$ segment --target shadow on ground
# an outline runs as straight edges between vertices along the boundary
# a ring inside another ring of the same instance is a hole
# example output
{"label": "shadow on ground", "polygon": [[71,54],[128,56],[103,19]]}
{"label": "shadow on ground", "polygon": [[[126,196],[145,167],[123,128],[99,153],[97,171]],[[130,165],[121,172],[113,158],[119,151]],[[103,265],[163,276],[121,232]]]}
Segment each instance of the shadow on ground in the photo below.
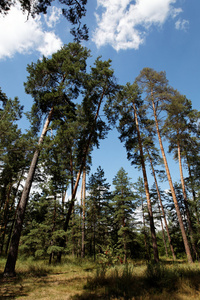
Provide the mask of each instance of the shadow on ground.
{"label": "shadow on ground", "polygon": [[177,264],[167,268],[167,264],[148,264],[146,271],[142,274],[138,274],[134,273],[134,269],[125,268],[121,275],[115,270],[108,275],[104,274],[97,274],[95,278],[88,279],[87,283],[84,287],[85,291],[81,294],[74,295],[71,299],[74,300],[117,299],[125,300],[134,299],[147,299],[156,300],[160,299],[165,300],[174,299],[172,300],[193,299],[200,299],[200,271],[199,267],[195,269],[183,268]]}

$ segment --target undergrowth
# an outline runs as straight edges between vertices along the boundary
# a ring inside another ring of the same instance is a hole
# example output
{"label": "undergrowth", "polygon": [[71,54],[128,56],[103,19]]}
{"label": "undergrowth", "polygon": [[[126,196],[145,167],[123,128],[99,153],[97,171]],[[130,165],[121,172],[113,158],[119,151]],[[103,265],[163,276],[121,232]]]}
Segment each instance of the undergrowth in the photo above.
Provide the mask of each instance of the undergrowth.
{"label": "undergrowth", "polygon": [[[56,264],[48,265],[48,261],[39,261],[31,259],[27,260],[19,259],[16,266],[17,278],[6,280],[1,274],[0,283],[0,299],[8,298],[27,299],[56,299],[91,300],[100,299],[136,299],[167,300],[170,298],[174,300],[187,299],[200,299],[200,267],[198,262],[191,265],[182,262],[176,263],[167,261],[157,264],[140,262],[130,262],[127,264],[110,264],[99,262],[95,263],[87,259],[82,260],[67,256],[61,264]],[[0,272],[3,273],[3,268],[6,260],[0,259]]]}
{"label": "undergrowth", "polygon": [[184,293],[189,300],[191,296],[195,299],[200,299],[200,271],[199,264],[194,264],[191,266],[187,264],[174,264],[166,265],[162,263],[154,264],[156,263],[149,263],[145,266],[135,267],[134,264],[119,266],[105,270],[106,269],[101,270],[97,268],[95,276],[87,280],[87,283],[84,288],[89,291],[93,291],[101,289],[105,299],[167,299],[173,295],[173,299],[184,299],[178,297],[178,293]]}

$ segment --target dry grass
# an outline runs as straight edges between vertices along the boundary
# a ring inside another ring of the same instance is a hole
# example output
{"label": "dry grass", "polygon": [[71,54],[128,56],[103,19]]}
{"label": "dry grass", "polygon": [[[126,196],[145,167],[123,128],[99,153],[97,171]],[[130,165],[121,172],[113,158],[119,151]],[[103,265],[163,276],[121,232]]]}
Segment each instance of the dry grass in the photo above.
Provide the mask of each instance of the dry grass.
{"label": "dry grass", "polygon": [[[0,299],[28,299],[32,300],[39,299],[60,300],[65,299],[71,299],[72,296],[78,294],[82,292],[84,284],[86,284],[88,276],[92,276],[94,273],[94,265],[88,262],[84,263],[76,263],[72,258],[70,263],[65,263],[61,265],[57,265],[51,266],[44,262],[40,262],[26,261],[23,263],[19,261],[16,266],[17,274],[16,278],[4,278],[1,274],[0,283]],[[0,266],[0,271],[2,275],[4,265],[4,261],[1,261]]]}
{"label": "dry grass", "polygon": [[[70,258],[61,265],[48,266],[45,262],[26,261],[22,262],[18,261],[16,269],[17,271],[17,277],[13,279],[0,277],[0,299],[26,299],[31,300],[39,299],[58,300],[66,299],[74,300],[117,299],[170,300],[200,299],[200,264],[189,265],[183,262],[174,264],[170,262],[166,262],[156,266],[151,264],[147,267],[145,264],[137,263],[131,263],[128,267],[120,266],[109,268],[104,272],[100,269],[97,270],[93,262],[85,261],[77,261]],[[5,260],[0,260],[0,271],[2,274]]]}

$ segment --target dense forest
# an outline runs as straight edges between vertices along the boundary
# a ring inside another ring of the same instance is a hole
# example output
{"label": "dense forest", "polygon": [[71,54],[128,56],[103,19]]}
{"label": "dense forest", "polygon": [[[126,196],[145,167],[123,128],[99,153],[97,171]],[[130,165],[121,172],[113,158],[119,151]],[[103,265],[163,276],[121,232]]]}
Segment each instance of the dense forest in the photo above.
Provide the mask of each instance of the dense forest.
{"label": "dense forest", "polygon": [[[93,65],[89,68],[88,61],[91,51],[75,42],[64,46],[50,58],[45,57],[27,66],[28,77],[24,84],[26,93],[33,97],[32,111],[24,113],[19,98],[8,99],[5,93],[0,89],[0,159],[0,254],[7,257],[4,274],[11,276],[15,274],[15,266],[18,255],[43,259],[48,257],[50,265],[53,261],[62,262],[62,255],[71,254],[75,257],[91,257],[96,261],[100,256],[125,264],[129,258],[159,262],[160,257],[185,258],[191,263],[199,259],[200,223],[200,199],[199,112],[191,107],[193,103],[168,83],[165,72],[158,72],[149,68],[144,68],[133,82],[122,86],[115,78],[111,60],[103,61],[101,57],[97,57]],[[142,176],[134,182],[123,167],[116,174],[111,185],[106,178],[100,162],[96,172],[91,174],[90,169],[92,165],[92,152],[113,128],[117,128],[119,138],[125,147],[128,159],[135,168],[142,170]],[[172,153],[174,161],[178,162],[180,173],[180,182],[172,182],[171,171],[168,165],[168,153]],[[24,131],[18,125],[18,121],[26,116],[31,126]],[[169,190],[162,190],[162,181],[168,182]],[[149,174],[153,177],[154,185],[149,185]],[[81,189],[81,198],[77,197],[77,190]],[[187,177],[183,177],[183,168],[187,173]],[[71,194],[68,200],[67,191]]]}

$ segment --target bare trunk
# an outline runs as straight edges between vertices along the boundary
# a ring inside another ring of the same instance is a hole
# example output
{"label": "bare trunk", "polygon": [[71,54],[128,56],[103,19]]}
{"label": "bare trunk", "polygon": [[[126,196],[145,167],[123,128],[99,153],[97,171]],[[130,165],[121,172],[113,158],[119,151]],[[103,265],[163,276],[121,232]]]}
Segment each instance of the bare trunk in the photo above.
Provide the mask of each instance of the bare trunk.
{"label": "bare trunk", "polygon": [[26,206],[28,201],[29,195],[33,180],[38,160],[40,152],[40,148],[42,144],[48,128],[50,122],[53,114],[53,108],[51,108],[51,109],[45,123],[40,137],[38,142],[38,146],[34,153],[33,157],[25,184],[19,204],[17,214],[15,225],[10,245],[9,252],[4,272],[4,276],[15,276],[15,266],[17,258],[19,242],[21,234],[23,222],[25,214]]}
{"label": "bare trunk", "polygon": [[[126,234],[127,233],[123,232],[124,246],[124,264],[128,263],[127,262],[127,245],[126,238]],[[123,225],[121,226],[125,227],[125,222],[123,219]]]}
{"label": "bare trunk", "polygon": [[178,203],[173,185],[167,161],[165,154],[159,129],[159,127],[156,113],[154,101],[152,99],[152,104],[154,115],[157,133],[159,141],[159,143],[163,159],[165,167],[168,180],[174,203],[178,219],[182,235],[185,248],[185,250],[189,264],[193,262],[192,258],[188,241],[185,230],[182,218],[178,204]]}
{"label": "bare trunk", "polygon": [[197,222],[200,227],[199,216],[197,205],[197,201],[195,192],[194,188],[194,184],[192,176],[191,169],[188,157],[186,154],[187,162],[188,170],[191,186],[192,192],[194,204],[196,216]]}
{"label": "bare trunk", "polygon": [[64,217],[64,208],[65,202],[66,192],[65,190],[62,194],[62,220]]}
{"label": "bare trunk", "polygon": [[[183,194],[184,202],[186,213],[188,226],[189,228],[190,238],[192,246],[193,251],[196,259],[199,259],[199,256],[197,251],[196,248],[194,240],[194,234],[191,220],[190,213],[188,205],[187,197],[184,180],[183,175],[182,165],[181,156],[181,152],[179,140],[177,139],[178,156],[179,166],[181,181],[182,188]],[[178,135],[178,132],[177,133]]]}
{"label": "bare trunk", "polygon": [[96,234],[95,225],[94,223],[93,230],[93,248],[94,254],[93,252],[94,257],[94,261],[96,261]]}
{"label": "bare trunk", "polygon": [[146,257],[149,262],[151,256],[150,253],[150,249],[147,236],[146,231],[145,215],[144,214],[144,206],[142,197],[141,196],[142,204],[142,212],[143,220],[144,236],[144,241],[146,252],[146,256],[148,257]]}
{"label": "bare trunk", "polygon": [[[56,213],[57,209],[56,200],[56,196],[54,196],[54,207],[53,220],[52,235],[55,230],[56,224]],[[53,252],[51,252],[49,258],[49,264],[51,264],[52,260],[54,255]],[[50,245],[53,246],[53,240],[51,240]]]}
{"label": "bare trunk", "polygon": [[11,205],[10,210],[15,210],[14,217],[13,215],[13,220],[11,220],[12,223],[9,233],[6,245],[5,253],[7,256],[8,250],[10,243],[11,238],[14,225],[17,211],[18,210],[19,200],[17,206],[17,207],[18,208],[14,209],[15,200],[16,196],[17,196],[21,181],[22,181],[24,172],[24,168],[21,172],[18,182],[14,195],[13,194],[12,199],[13,197]]}
{"label": "bare trunk", "polygon": [[75,222],[74,221],[75,217],[74,208],[72,211],[72,218],[71,218],[72,220],[71,225],[72,223],[72,255],[74,258],[75,254],[75,247],[76,249],[75,244],[75,229],[74,231]]}
{"label": "bare trunk", "polygon": [[148,211],[150,223],[151,235],[152,239],[152,243],[154,258],[155,262],[159,262],[159,257],[157,243],[155,228],[154,224],[153,215],[150,197],[149,190],[148,182],[147,177],[145,164],[143,150],[139,127],[136,109],[134,102],[133,104],[134,112],[136,127],[138,138],[139,147],[140,151],[141,162],[143,175],[144,181],[145,190],[146,194]]}
{"label": "bare trunk", "polygon": [[[75,217],[74,208],[72,211],[72,255],[74,258],[75,254],[75,232],[74,227],[75,223],[74,222]],[[72,152],[71,154],[70,161],[70,165],[71,181],[71,201],[73,200],[73,196],[74,182],[74,174],[73,165],[73,161]]]}
{"label": "bare trunk", "polygon": [[85,206],[86,190],[86,171],[85,167],[83,171],[82,188],[82,240],[81,257],[84,258],[85,256]]}
{"label": "bare trunk", "polygon": [[8,214],[10,198],[11,190],[13,184],[12,181],[9,185],[8,190],[6,195],[6,199],[3,210],[3,215],[4,213],[3,220],[3,229],[1,235],[1,240],[0,255],[3,251],[4,241],[6,233],[7,225],[9,220],[8,219]]}
{"label": "bare trunk", "polygon": [[167,246],[166,242],[164,229],[161,215],[160,206],[158,202],[159,215],[160,215],[161,228],[162,230],[163,241],[165,249],[166,256],[168,257],[168,253]]}
{"label": "bare trunk", "polygon": [[153,164],[151,156],[148,150],[148,148],[146,148],[146,149],[150,162],[153,175],[155,184],[156,185],[156,189],[159,201],[162,212],[163,217],[164,219],[165,227],[166,229],[169,242],[171,251],[172,253],[173,259],[176,260],[176,258],[172,243],[170,235],[168,226],[165,214],[164,208],[162,202],[160,193],[157,180],[156,175]]}

